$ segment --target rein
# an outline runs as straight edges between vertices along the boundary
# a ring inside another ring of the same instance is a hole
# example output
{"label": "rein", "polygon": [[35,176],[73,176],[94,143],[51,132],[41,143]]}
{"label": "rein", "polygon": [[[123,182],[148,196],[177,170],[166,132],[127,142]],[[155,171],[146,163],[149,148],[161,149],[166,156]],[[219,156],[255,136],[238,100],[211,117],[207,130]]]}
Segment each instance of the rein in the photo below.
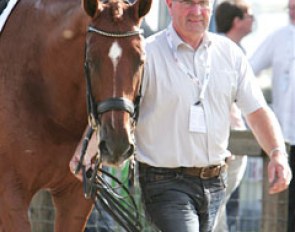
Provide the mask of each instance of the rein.
{"label": "rein", "polygon": [[[117,178],[113,175],[106,171],[100,168],[101,162],[96,154],[95,164],[93,169],[91,168],[87,170],[83,162],[89,142],[93,134],[94,130],[90,126],[83,141],[80,159],[75,171],[75,175],[82,169],[83,185],[83,189],[84,195],[87,200],[91,198],[94,202],[96,208],[100,213],[101,209],[100,206],[109,213],[112,218],[128,232],[139,232],[143,231],[143,226],[140,222],[145,220],[144,215],[141,215],[139,211],[133,196],[125,185]],[[115,183],[117,187],[112,187],[109,182],[104,179],[102,175],[104,175],[111,180],[111,182]],[[158,231],[155,227],[153,231],[158,232]],[[130,166],[129,168],[129,176],[130,174]],[[121,193],[119,192],[121,189]],[[112,231],[109,227],[110,231]]]}

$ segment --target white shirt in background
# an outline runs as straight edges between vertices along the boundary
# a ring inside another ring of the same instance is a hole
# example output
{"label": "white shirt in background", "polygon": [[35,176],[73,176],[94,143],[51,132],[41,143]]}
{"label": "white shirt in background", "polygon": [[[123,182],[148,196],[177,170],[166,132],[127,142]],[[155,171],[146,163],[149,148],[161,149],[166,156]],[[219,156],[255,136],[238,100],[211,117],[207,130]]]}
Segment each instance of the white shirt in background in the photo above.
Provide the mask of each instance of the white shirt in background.
{"label": "white shirt in background", "polygon": [[277,117],[282,128],[285,140],[292,145],[295,145],[295,25],[289,25],[278,30],[270,35],[266,39],[254,53],[250,60],[253,69],[256,75],[261,71],[268,68],[272,67],[272,108]]}

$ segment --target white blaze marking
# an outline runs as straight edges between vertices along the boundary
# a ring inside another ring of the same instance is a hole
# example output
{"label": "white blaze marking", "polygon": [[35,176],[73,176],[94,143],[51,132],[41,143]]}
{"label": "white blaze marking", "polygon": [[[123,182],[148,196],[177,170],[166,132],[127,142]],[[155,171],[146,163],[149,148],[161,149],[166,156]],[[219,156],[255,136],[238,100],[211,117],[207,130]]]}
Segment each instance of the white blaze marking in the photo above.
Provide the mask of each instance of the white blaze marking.
{"label": "white blaze marking", "polygon": [[109,51],[108,55],[112,61],[114,68],[114,72],[116,72],[118,63],[120,58],[121,58],[122,53],[122,49],[119,45],[117,41],[115,41],[112,45]]}
{"label": "white blaze marking", "polygon": [[[110,48],[108,55],[111,60],[113,64],[114,71],[113,88],[114,89],[113,96],[114,98],[116,95],[116,87],[115,78],[118,64],[120,59],[122,55],[122,49],[119,45],[117,41],[115,41]],[[114,112],[112,112],[112,120],[113,128],[115,128],[114,116]]]}

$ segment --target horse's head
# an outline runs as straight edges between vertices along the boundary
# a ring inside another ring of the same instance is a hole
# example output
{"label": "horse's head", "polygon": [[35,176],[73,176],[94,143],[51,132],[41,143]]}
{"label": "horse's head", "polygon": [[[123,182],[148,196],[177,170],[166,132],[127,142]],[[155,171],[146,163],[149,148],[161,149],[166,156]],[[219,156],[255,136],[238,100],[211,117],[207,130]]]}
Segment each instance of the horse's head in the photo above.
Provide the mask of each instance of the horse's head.
{"label": "horse's head", "polygon": [[141,80],[144,58],[144,52],[142,46],[142,39],[140,27],[141,20],[148,12],[151,6],[152,0],[137,0],[135,3],[131,4],[123,0],[110,0],[106,1],[94,0],[83,0],[83,5],[86,12],[92,19],[88,28],[88,32],[86,38],[85,61],[85,70],[87,82],[87,96],[88,110],[91,126],[95,128],[99,128],[98,132],[100,157],[102,162],[117,165],[121,163],[134,153],[134,140],[133,131],[138,109]]}

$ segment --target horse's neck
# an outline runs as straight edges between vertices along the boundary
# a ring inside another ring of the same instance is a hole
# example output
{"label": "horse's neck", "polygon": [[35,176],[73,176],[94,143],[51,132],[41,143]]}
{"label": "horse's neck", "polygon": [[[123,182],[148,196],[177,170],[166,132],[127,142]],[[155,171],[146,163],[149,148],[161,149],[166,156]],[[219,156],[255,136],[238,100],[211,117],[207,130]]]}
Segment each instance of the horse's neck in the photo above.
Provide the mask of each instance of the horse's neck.
{"label": "horse's neck", "polygon": [[[52,88],[50,91],[50,99],[52,107],[57,115],[54,117],[63,122],[64,118],[61,114],[63,107],[69,107],[74,111],[82,107],[86,108],[85,104],[85,85],[83,68],[86,26],[89,20],[79,4],[79,5],[72,8],[64,8],[63,13],[59,11],[59,18],[62,20],[56,20],[55,26],[53,26],[47,34],[48,36],[44,45],[44,55],[41,61],[42,72],[48,77],[46,81]],[[80,112],[72,116],[75,118],[81,118],[82,111],[80,109]]]}
{"label": "horse's neck", "polygon": [[69,11],[76,10],[74,9],[80,8],[81,10],[81,5],[80,1],[74,0],[65,0],[67,1],[53,0],[30,0],[33,4],[35,9],[36,9],[45,13],[45,14],[50,15],[53,17],[59,17],[60,14],[64,14]]}
{"label": "horse's neck", "polygon": [[[10,75],[9,80],[14,83],[30,83],[21,86],[25,88],[28,84],[30,88],[35,86],[36,96],[35,96],[43,107],[50,109],[48,116],[57,122],[64,123],[65,125],[82,118],[85,113],[82,109],[86,109],[85,102],[84,76],[83,69],[85,34],[85,30],[88,17],[83,13],[80,2],[71,0],[63,1],[56,1],[52,4],[44,4],[50,1],[20,0],[19,4],[13,14],[10,21],[1,37],[0,47],[1,47],[0,61],[11,57],[11,63],[17,67],[22,67],[15,70],[16,75]],[[66,119],[63,115],[71,115],[75,118]],[[23,90],[26,95],[31,94],[27,90]],[[10,98],[16,98],[12,93]],[[11,55],[11,51],[15,52],[15,55]],[[42,94],[37,98],[39,91]]]}

